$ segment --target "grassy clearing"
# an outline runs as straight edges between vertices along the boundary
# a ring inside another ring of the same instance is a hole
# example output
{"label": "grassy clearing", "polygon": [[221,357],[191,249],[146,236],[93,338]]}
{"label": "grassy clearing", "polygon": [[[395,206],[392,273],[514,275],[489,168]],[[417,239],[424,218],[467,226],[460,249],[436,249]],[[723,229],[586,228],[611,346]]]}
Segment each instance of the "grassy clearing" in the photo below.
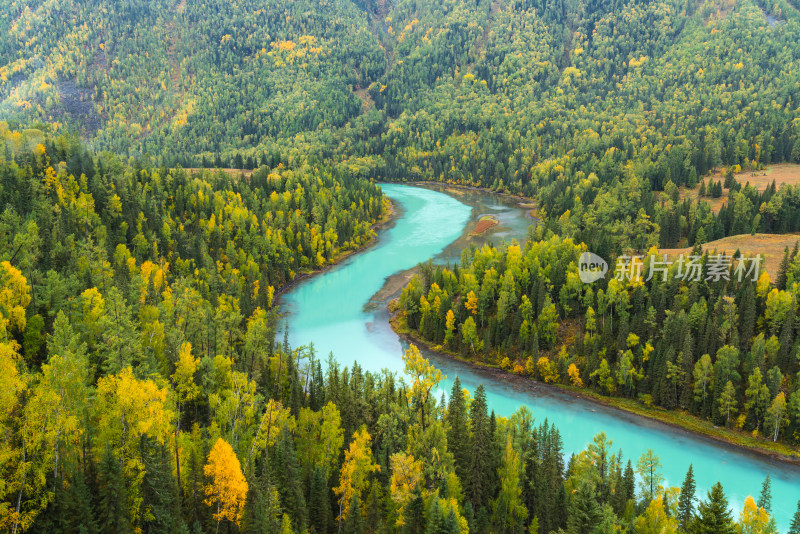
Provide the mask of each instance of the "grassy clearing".
{"label": "grassy clearing", "polygon": [[[791,250],[800,239],[800,234],[759,234],[744,234],[731,236],[702,245],[703,251],[722,253],[732,255],[738,250],[745,255],[752,256],[763,253],[765,261],[765,267],[772,281],[777,280],[777,275],[780,263],[783,257],[786,246]],[[660,249],[660,253],[675,257],[682,254],[688,254],[693,250],[690,248]]]}
{"label": "grassy clearing", "polygon": [[[776,164],[757,171],[744,171],[734,174],[735,179],[743,186],[748,184],[760,191],[766,190],[774,181],[778,190],[783,185],[800,185],[800,164]],[[681,200],[689,199],[694,202],[700,201],[699,190],[704,181],[707,191],[712,182],[725,182],[724,170],[716,169],[701,179],[697,186],[691,189],[684,187],[679,188]],[[729,189],[723,188],[722,197],[714,198],[707,196],[701,198],[710,205],[712,212],[718,213],[723,205],[729,202]]]}

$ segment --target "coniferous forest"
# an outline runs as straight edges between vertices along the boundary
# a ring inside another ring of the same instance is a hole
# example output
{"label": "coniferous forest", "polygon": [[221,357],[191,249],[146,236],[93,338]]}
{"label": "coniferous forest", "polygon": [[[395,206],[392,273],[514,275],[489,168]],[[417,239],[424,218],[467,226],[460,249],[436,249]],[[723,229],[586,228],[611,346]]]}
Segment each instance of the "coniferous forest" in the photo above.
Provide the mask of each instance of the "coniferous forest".
{"label": "coniferous forest", "polygon": [[[684,416],[797,453],[800,442],[800,252],[787,245],[775,274],[761,267],[742,282],[735,269],[755,258],[740,253],[720,272],[718,255],[701,246],[727,237],[800,233],[800,179],[758,187],[740,176],[800,162],[800,4],[795,0],[317,0],[7,0],[0,7],[0,531],[17,533],[568,533],[777,533],[769,477],[734,511],[721,483],[699,491],[690,467],[680,488],[666,483],[656,448],[631,458],[602,431],[581,451],[565,451],[558,421],[543,420],[524,405],[508,418],[493,413],[484,388],[441,391],[442,375],[413,345],[403,354],[404,374],[364,371],[357,354],[317,354],[312,339],[292,347],[278,297],[296,282],[368,246],[394,210],[376,182],[439,182],[525,197],[538,215],[525,240],[468,247],[453,265],[421,264],[393,306],[395,326],[444,353],[538,381]],[[580,280],[579,257],[589,250],[614,263],[636,257],[644,274],[664,257],[660,249],[691,248],[704,276],[683,280],[677,263],[650,279],[612,276],[591,285]],[[800,504],[787,523],[790,534],[800,534]]]}

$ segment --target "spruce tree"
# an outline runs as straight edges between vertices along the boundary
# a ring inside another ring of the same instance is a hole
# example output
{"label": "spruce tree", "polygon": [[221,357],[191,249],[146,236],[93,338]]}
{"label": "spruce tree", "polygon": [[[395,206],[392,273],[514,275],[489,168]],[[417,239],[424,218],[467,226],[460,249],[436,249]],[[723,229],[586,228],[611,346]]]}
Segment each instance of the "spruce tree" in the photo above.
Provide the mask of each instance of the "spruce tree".
{"label": "spruce tree", "polygon": [[273,481],[278,489],[281,503],[285,512],[288,513],[294,527],[302,531],[305,527],[307,522],[307,509],[300,478],[300,469],[294,447],[294,441],[288,429],[284,428],[279,437],[272,455],[271,464],[273,468]]}
{"label": "spruce tree", "polygon": [[104,451],[99,470],[99,476],[96,514],[99,531],[104,533],[117,534],[132,532],[127,505],[127,493],[120,464],[114,456],[111,448],[107,446]]}
{"label": "spruce tree", "polygon": [[436,534],[460,534],[460,528],[457,517],[453,509],[451,509],[444,519],[441,525],[440,529]]}
{"label": "spruce tree", "polygon": [[594,532],[596,526],[601,517],[601,508],[597,500],[595,489],[591,483],[587,481],[583,481],[573,496],[569,508],[569,512],[567,522],[567,530],[569,534],[589,534]]}
{"label": "spruce tree", "polygon": [[414,489],[412,498],[405,508],[403,519],[404,521],[403,534],[424,534],[426,526],[425,506],[419,486]]}
{"label": "spruce tree", "polygon": [[364,534],[364,521],[359,502],[358,497],[355,493],[352,498],[348,509],[347,516],[342,524],[341,530],[342,534]]}
{"label": "spruce tree", "polygon": [[382,506],[383,500],[383,494],[380,482],[377,478],[372,481],[369,494],[366,501],[366,505],[365,522],[367,527],[367,531],[371,533],[382,531],[383,515],[384,515]]}
{"label": "spruce tree", "polygon": [[762,487],[760,495],[757,501],[757,506],[765,509],[768,513],[772,514],[772,506],[771,483],[771,478],[769,474],[767,474],[762,484]]}
{"label": "spruce tree", "polygon": [[451,392],[446,419],[448,448],[453,455],[456,475],[463,481],[467,480],[467,475],[470,462],[468,416],[460,379],[456,376]]}
{"label": "spruce tree", "polygon": [[756,505],[762,508],[770,515],[768,527],[769,527],[769,532],[777,533],[777,529],[776,522],[772,512],[771,476],[767,474],[762,484],[761,492]]}
{"label": "spruce tree", "polygon": [[480,384],[475,392],[475,396],[470,408],[470,417],[473,437],[471,445],[470,458],[470,465],[466,480],[466,492],[476,511],[487,505],[490,497],[489,491],[492,481],[492,454],[493,442],[487,410],[487,405],[484,386]]}
{"label": "spruce tree", "polygon": [[800,534],[800,499],[797,505],[797,509],[795,513],[789,530],[789,534]]}
{"label": "spruce tree", "polygon": [[690,464],[680,491],[678,506],[678,513],[677,517],[681,529],[686,530],[690,524],[694,515],[694,503],[696,486],[693,473],[693,466]]}
{"label": "spruce tree", "polygon": [[143,526],[145,531],[153,534],[160,533],[169,534],[180,531],[182,526],[182,520],[178,503],[178,492],[177,483],[172,474],[171,463],[171,458],[165,447],[152,440],[143,440],[143,455],[145,470],[145,474],[142,481],[142,490]]}
{"label": "spruce tree", "polygon": [[312,531],[319,534],[328,532],[332,523],[332,518],[330,492],[327,486],[324,471],[321,467],[317,467],[314,471],[311,478],[309,493],[309,525]]}
{"label": "spruce tree", "polygon": [[690,528],[691,534],[734,534],[736,531],[733,521],[728,502],[721,483],[717,482],[708,493],[708,499],[699,504],[697,515]]}
{"label": "spruce tree", "polygon": [[788,246],[784,249],[784,255],[781,262],[779,266],[777,279],[776,283],[776,287],[780,290],[785,290],[787,283],[787,274],[789,266],[790,260],[790,252]]}

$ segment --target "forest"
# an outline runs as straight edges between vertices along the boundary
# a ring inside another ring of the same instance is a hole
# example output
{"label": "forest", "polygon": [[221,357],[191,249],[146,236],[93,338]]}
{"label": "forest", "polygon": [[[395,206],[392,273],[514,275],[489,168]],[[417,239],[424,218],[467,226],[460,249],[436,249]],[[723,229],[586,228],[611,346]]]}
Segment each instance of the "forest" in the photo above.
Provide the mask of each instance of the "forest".
{"label": "forest", "polygon": [[[364,372],[356,354],[317,355],[312,341],[291,347],[276,298],[296,281],[367,246],[392,209],[375,181],[435,181],[523,196],[535,204],[539,222],[525,241],[468,248],[454,265],[423,264],[398,298],[396,321],[422,342],[458,357],[544,382],[682,413],[789,447],[800,445],[800,252],[787,248],[774,281],[762,268],[743,281],[734,274],[749,259],[739,256],[719,271],[720,256],[699,246],[727,236],[800,231],[800,185],[754,187],[733,177],[777,163],[800,163],[800,6],[796,0],[469,0],[151,0],[14,0],[0,3],[0,527],[16,533],[542,533],[774,533],[769,478],[734,512],[720,484],[698,491],[690,468],[681,487],[667,487],[656,452],[629,459],[601,432],[584,450],[565,456],[558,427],[523,408],[506,418],[490,411],[483,387],[469,394],[459,383],[439,399],[440,374],[413,345],[404,355],[405,375]],[[577,258],[588,250],[615,262],[635,256],[645,274],[664,259],[657,248],[694,247],[702,277],[683,281],[675,264],[649,279],[610,276],[590,286],[580,281]],[[800,502],[789,532],[800,532]]]}
{"label": "forest", "polygon": [[489,411],[482,386],[471,395],[456,381],[448,398],[435,398],[442,375],[413,346],[405,353],[405,378],[389,373],[373,374],[317,357],[312,344],[293,348],[280,339],[280,318],[272,302],[276,292],[303,269],[322,266],[339,252],[367,241],[384,208],[378,188],[368,181],[313,168],[263,168],[249,177],[127,164],[107,152],[95,158],[76,138],[46,136],[39,130],[16,131],[0,127],[6,153],[0,163],[2,249],[9,257],[1,267],[0,418],[0,526],[10,532],[259,532],[436,533],[493,532],[772,532],[771,487],[768,477],[735,517],[720,484],[701,496],[690,469],[681,488],[665,487],[658,457],[650,450],[639,459],[627,459],[602,432],[584,451],[565,458],[558,429],[523,407],[507,419]]}
{"label": "forest", "polygon": [[[639,399],[645,404],[683,410],[722,425],[800,444],[800,343],[796,311],[800,257],[796,248],[786,252],[777,281],[772,282],[768,274],[743,257],[722,264],[717,256],[696,250],[699,275],[683,281],[678,261],[668,263],[654,248],[639,261],[640,276],[622,269],[591,286],[580,281],[577,260],[587,247],[553,234],[544,235],[540,226],[524,248],[517,244],[466,249],[457,265],[450,267],[426,265],[403,290],[398,303],[403,322],[422,339],[467,358],[488,363],[541,381],[590,388],[607,395]],[[736,273],[740,265],[753,273]]]}

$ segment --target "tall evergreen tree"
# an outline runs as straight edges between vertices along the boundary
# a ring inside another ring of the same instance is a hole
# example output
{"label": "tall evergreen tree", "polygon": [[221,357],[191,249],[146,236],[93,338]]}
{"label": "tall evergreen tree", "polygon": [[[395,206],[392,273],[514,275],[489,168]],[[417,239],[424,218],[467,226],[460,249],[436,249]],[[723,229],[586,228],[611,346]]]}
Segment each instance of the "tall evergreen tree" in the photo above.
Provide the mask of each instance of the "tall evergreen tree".
{"label": "tall evergreen tree", "polygon": [[466,480],[470,464],[470,451],[468,417],[465,399],[462,390],[460,379],[456,376],[450,395],[446,419],[447,425],[447,436],[448,448],[453,455],[456,474],[462,482]]}
{"label": "tall evergreen tree", "polygon": [[425,505],[419,485],[414,490],[413,495],[404,512],[403,521],[404,519],[403,534],[421,534],[425,533],[426,523]]}
{"label": "tall evergreen tree", "polygon": [[597,499],[595,490],[592,484],[583,480],[572,497],[572,501],[569,506],[569,513],[567,521],[567,532],[570,534],[590,534],[594,531],[602,515],[602,511]]}
{"label": "tall evergreen tree", "polygon": [[142,481],[142,488],[143,528],[146,532],[154,534],[170,534],[182,530],[182,519],[179,508],[178,502],[177,483],[172,474],[170,454],[165,447],[152,440],[143,440],[143,455],[145,470],[145,474]]}
{"label": "tall evergreen tree", "polygon": [[776,282],[776,287],[780,290],[785,290],[787,282],[787,273],[789,268],[790,262],[790,251],[787,245],[785,248],[783,257],[779,265],[778,274]]}
{"label": "tall evergreen tree", "polygon": [[278,489],[281,503],[285,512],[288,513],[294,527],[302,531],[307,523],[307,508],[304,494],[302,490],[300,475],[300,469],[294,447],[294,442],[288,428],[284,428],[278,439],[272,455],[271,463],[274,472],[272,479]]}
{"label": "tall evergreen tree", "polygon": [[321,467],[316,467],[312,475],[310,485],[308,506],[309,512],[309,525],[312,531],[317,534],[327,533],[332,523],[332,516],[330,492],[328,488],[324,471]]}
{"label": "tall evergreen tree", "polygon": [[487,409],[487,405],[484,386],[480,385],[476,388],[475,396],[470,407],[470,419],[472,430],[472,435],[470,456],[470,465],[466,480],[466,492],[476,511],[487,506],[491,496],[490,492],[492,481],[492,454],[493,442]]}
{"label": "tall evergreen tree", "polygon": [[690,530],[690,534],[733,534],[736,532],[728,502],[721,483],[717,482],[708,493],[708,497],[706,501],[702,501],[699,505],[697,515],[691,525]]}
{"label": "tall evergreen tree", "polygon": [[800,499],[797,505],[797,509],[793,517],[789,530],[789,534],[800,534]]}
{"label": "tall evergreen tree", "polygon": [[694,516],[695,504],[694,506],[696,486],[693,473],[693,466],[690,464],[680,491],[678,506],[678,512],[677,517],[681,529],[686,530],[691,523]]}
{"label": "tall evergreen tree", "polygon": [[757,506],[765,509],[768,513],[772,514],[772,501],[771,482],[771,478],[769,474],[767,474],[762,484],[760,495],[757,501]]}
{"label": "tall evergreen tree", "polygon": [[347,516],[342,524],[341,533],[344,534],[364,534],[365,530],[364,519],[361,512],[358,496],[354,494],[351,500]]}
{"label": "tall evergreen tree", "polygon": [[120,464],[114,456],[110,447],[106,447],[100,464],[98,476],[97,511],[97,519],[100,532],[114,534],[120,534],[132,532],[132,528],[127,506],[127,491]]}

